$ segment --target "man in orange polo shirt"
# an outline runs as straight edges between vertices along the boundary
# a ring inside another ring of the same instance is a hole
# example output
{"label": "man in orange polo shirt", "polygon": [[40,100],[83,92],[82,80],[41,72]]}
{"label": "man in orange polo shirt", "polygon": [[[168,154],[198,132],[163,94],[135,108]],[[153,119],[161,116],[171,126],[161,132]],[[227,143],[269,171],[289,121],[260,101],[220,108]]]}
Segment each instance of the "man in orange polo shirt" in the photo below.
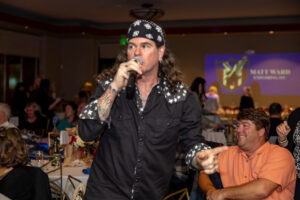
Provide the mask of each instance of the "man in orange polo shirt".
{"label": "man in orange polo shirt", "polygon": [[243,199],[293,200],[294,196],[296,173],[294,159],[289,151],[277,145],[273,145],[266,141],[270,125],[269,119],[265,112],[253,108],[247,109],[240,112],[237,118],[238,122],[236,133],[237,135],[238,145],[230,147],[227,151],[220,153],[218,157],[219,167],[218,171],[220,174],[224,189],[218,189],[215,188],[207,175],[203,173],[199,176],[198,184],[202,191],[206,193],[208,200]]}

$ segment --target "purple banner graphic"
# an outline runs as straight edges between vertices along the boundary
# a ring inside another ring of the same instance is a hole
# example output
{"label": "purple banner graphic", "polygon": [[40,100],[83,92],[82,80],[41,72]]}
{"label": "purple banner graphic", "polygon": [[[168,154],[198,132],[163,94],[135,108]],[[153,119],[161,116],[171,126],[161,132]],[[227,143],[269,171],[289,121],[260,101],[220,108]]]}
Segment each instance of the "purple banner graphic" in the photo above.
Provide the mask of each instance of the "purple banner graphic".
{"label": "purple banner graphic", "polygon": [[277,53],[275,54],[253,54],[249,55],[239,54],[224,54],[220,55],[212,54],[205,56],[205,77],[208,88],[211,84],[218,85],[223,93],[228,94],[242,94],[242,88],[245,86],[250,86],[254,85],[260,87],[260,93],[264,95],[287,95],[300,96],[300,53]]}

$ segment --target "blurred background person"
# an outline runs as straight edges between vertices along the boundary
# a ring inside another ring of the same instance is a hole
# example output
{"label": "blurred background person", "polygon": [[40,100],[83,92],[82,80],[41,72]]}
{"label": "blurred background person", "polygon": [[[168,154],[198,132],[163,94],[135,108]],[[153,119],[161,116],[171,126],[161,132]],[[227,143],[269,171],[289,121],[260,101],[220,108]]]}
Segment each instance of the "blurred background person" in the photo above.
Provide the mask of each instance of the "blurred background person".
{"label": "blurred background person", "polygon": [[220,102],[219,98],[218,91],[217,87],[213,86],[210,86],[206,94],[206,96],[204,108],[207,112],[215,114],[217,113],[220,107]]}
{"label": "blurred background person", "polygon": [[0,178],[1,176],[0,185],[0,192],[6,196],[12,199],[18,199],[29,200],[33,199],[31,190],[34,186],[33,181],[31,177],[24,168],[27,163],[28,154],[26,145],[17,129],[8,129],[2,128],[0,131],[0,153],[1,157],[0,164]]}
{"label": "blurred background person", "polygon": [[276,127],[283,122],[282,117],[281,119],[282,107],[279,103],[272,103],[269,107],[270,126],[269,135],[269,139],[268,139],[271,144],[276,144],[277,138],[277,136]]}
{"label": "blurred background person", "polygon": [[88,96],[87,92],[80,90],[82,91],[79,91],[75,96],[74,94],[74,98],[73,100],[76,105],[78,105],[82,102],[88,102],[88,100],[89,96]]}
{"label": "blurred background person", "polygon": [[61,101],[61,98],[55,98],[57,99],[52,98],[51,94],[50,85],[50,81],[47,79],[42,79],[40,83],[40,85],[39,90],[38,90],[32,94],[31,99],[31,101],[35,102],[40,106],[42,113],[46,115],[49,119],[52,119],[54,115],[54,109],[57,104]]}
{"label": "blurred background person", "polygon": [[29,100],[29,93],[28,93],[26,84],[22,82],[21,82],[17,84],[14,90],[12,98],[10,103],[12,112],[13,117],[14,116],[16,116],[20,118],[23,116],[24,116],[24,109]]}
{"label": "blurred background person", "polygon": [[27,165],[28,155],[27,146],[22,138],[19,130],[15,128],[0,128],[0,157],[1,155],[0,164],[0,193],[11,199],[16,200],[50,200],[51,196],[48,176],[39,168],[25,166]]}
{"label": "blurred background person", "polygon": [[77,118],[79,118],[79,116],[83,109],[87,104],[87,102],[82,102],[78,105],[76,115],[77,113]]}
{"label": "blurred background person", "polygon": [[64,117],[59,123],[57,127],[56,127],[58,131],[66,130],[66,128],[71,128],[75,126],[76,126],[77,122],[77,114],[76,116],[77,107],[75,103],[70,102],[64,105]]}
{"label": "blurred background person", "polygon": [[293,111],[289,116],[287,121],[285,121],[276,128],[276,129],[278,136],[278,144],[282,147],[284,147],[288,149],[293,155],[294,156],[297,173],[296,185],[295,192],[295,200],[299,200],[300,198],[300,107],[299,107]]}
{"label": "blurred background person", "polygon": [[29,91],[31,95],[34,91],[35,92],[38,91],[40,87],[40,83],[42,79],[41,78],[40,76],[37,76],[34,81],[32,85],[29,86]]}
{"label": "blurred background person", "polygon": [[36,135],[47,137],[46,133],[50,125],[48,118],[43,115],[42,115],[40,107],[37,103],[33,102],[30,102],[26,105],[25,110],[25,115],[20,121],[19,129],[21,130],[24,129],[34,131]]}
{"label": "blurred background person", "polygon": [[[205,88],[206,80],[200,77],[196,77],[192,83],[190,89],[198,95],[201,104],[203,109],[202,110],[202,126],[203,130],[210,131],[214,131],[221,130],[225,126],[221,123],[221,119],[217,112],[219,109],[219,98],[216,86],[211,86],[206,94]],[[187,170],[185,172],[187,180],[185,184],[189,191],[191,200],[201,200],[203,196],[201,191],[198,186],[198,182],[199,172],[194,172]],[[183,167],[178,169],[181,169],[184,173]],[[210,105],[206,105],[206,101],[208,104]],[[213,134],[215,133],[210,133]]]}
{"label": "blurred background person", "polygon": [[5,103],[0,103],[0,127],[11,128],[15,128],[17,127],[13,124],[9,122],[9,119],[11,115],[11,110],[9,105]]}
{"label": "blurred background person", "polygon": [[191,85],[190,89],[197,94],[199,99],[203,109],[204,106],[206,97],[205,92],[205,86],[206,82],[205,79],[201,78],[202,77],[199,77],[195,78]]}
{"label": "blurred background person", "polygon": [[249,86],[245,86],[243,89],[243,94],[241,98],[240,103],[239,110],[241,111],[243,109],[250,108],[254,108],[254,102],[252,96],[251,88]]}
{"label": "blurred background person", "polygon": [[224,128],[223,124],[222,126],[220,115],[219,117],[218,112],[220,109],[220,102],[218,92],[218,90],[216,86],[210,86],[206,94],[205,104],[204,107],[202,121],[203,129],[211,129],[217,131]]}

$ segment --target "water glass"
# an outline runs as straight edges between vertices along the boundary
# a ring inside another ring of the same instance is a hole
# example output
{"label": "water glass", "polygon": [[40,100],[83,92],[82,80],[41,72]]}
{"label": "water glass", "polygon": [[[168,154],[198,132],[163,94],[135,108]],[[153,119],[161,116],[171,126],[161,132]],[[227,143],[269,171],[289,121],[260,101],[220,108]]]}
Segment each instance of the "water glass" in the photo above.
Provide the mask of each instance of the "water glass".
{"label": "water glass", "polygon": [[40,167],[43,163],[43,151],[38,150],[38,151],[35,152],[36,159],[37,163],[37,167],[38,165]]}

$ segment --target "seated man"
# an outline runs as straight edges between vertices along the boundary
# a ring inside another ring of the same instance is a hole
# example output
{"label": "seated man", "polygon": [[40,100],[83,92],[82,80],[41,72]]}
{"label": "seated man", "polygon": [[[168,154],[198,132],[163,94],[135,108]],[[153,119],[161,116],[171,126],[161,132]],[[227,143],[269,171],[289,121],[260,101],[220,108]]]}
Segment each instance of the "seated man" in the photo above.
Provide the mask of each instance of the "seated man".
{"label": "seated man", "polygon": [[198,184],[202,191],[206,193],[208,199],[212,200],[217,199],[276,199],[289,200],[293,199],[295,186],[296,172],[294,160],[289,151],[276,145],[270,144],[266,139],[270,125],[269,119],[265,112],[253,108],[249,109],[245,109],[238,114],[238,125],[236,130],[238,145],[230,147],[227,151],[220,153],[218,157],[219,166],[218,171],[221,177],[222,182],[224,189],[216,189],[206,174],[200,173]]}

